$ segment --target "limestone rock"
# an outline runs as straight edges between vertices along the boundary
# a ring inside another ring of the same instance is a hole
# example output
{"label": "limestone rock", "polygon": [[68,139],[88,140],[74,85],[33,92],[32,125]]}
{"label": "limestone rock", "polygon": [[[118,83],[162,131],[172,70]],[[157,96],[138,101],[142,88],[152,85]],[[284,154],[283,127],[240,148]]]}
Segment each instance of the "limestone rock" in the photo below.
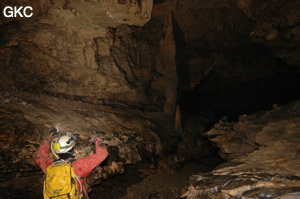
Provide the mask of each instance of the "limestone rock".
{"label": "limestone rock", "polygon": [[[102,180],[123,172],[123,166],[149,158],[154,165],[167,171],[192,157],[202,157],[213,152],[208,141],[201,135],[205,128],[213,125],[213,121],[229,112],[235,116],[264,109],[278,103],[286,103],[299,97],[299,44],[300,32],[299,1],[269,0],[234,0],[230,1],[212,0],[195,1],[191,0],[180,1],[124,0],[50,0],[11,0],[0,2],[0,8],[8,5],[31,5],[34,10],[33,18],[0,18],[0,113],[4,119],[1,123],[1,163],[3,171],[0,177],[5,183],[9,179],[26,178],[28,173],[35,173],[34,179],[41,174],[34,162],[34,158],[42,133],[56,126],[63,132],[75,132],[81,147],[77,147],[78,156],[83,157],[94,152],[89,140],[91,135],[100,135],[108,146],[110,155],[105,164],[98,167],[88,180],[90,184],[99,184]],[[206,189],[224,190],[213,194],[237,195],[255,197],[261,193],[265,196],[278,191],[289,198],[295,196],[298,172],[293,165],[298,164],[298,139],[295,129],[298,129],[299,119],[295,110],[299,110],[297,103],[284,109],[281,105],[268,113],[242,116],[238,122],[219,121],[207,135],[220,150],[220,156],[233,163],[201,177],[208,182]],[[279,178],[288,179],[287,193],[281,186]],[[270,178],[269,190],[260,185]],[[248,171],[267,173],[254,173],[252,178]],[[14,190],[19,190],[19,184],[15,183]],[[287,153],[284,158],[278,150]],[[287,100],[281,96],[293,96]],[[225,188],[221,184],[229,184]]]}
{"label": "limestone rock", "polygon": [[[241,116],[238,122],[227,122],[221,121],[211,130],[206,133],[211,141],[220,147],[221,155],[230,161],[218,167],[210,173],[191,175],[190,182],[190,188],[184,197],[189,198],[226,198],[230,197],[243,198],[298,198],[300,189],[299,156],[299,144],[300,101],[296,101],[286,106],[276,107],[272,110],[247,116]],[[243,139],[240,139],[242,134]]]}
{"label": "limestone rock", "polygon": [[[141,66],[146,70],[138,70],[143,61],[139,61],[143,48],[150,48],[146,45],[136,45],[134,39],[129,36],[123,37],[128,44],[122,47],[113,43],[119,43],[118,39],[114,41],[109,30],[125,24],[139,26],[146,24],[151,18],[153,1],[149,0],[137,1],[112,1],[108,0],[90,1],[47,1],[38,0],[34,1],[17,1],[1,2],[0,7],[25,5],[33,7],[34,15],[30,18],[6,18],[1,15],[0,21],[1,27],[0,34],[5,36],[1,38],[1,62],[3,66],[0,73],[4,76],[0,80],[1,84],[5,89],[14,88],[38,92],[44,92],[72,97],[90,98],[95,96],[100,100],[110,100],[134,103],[138,102],[145,103],[146,97],[140,94],[142,88],[132,89],[133,81],[142,79],[143,84],[149,84],[152,75],[145,66]],[[138,66],[134,72],[139,74],[131,74],[129,67]],[[127,33],[121,29],[117,34],[121,31],[123,35]],[[132,46],[134,51],[127,52]],[[116,35],[115,38],[121,38],[121,35]],[[17,29],[22,31],[15,31]]]}

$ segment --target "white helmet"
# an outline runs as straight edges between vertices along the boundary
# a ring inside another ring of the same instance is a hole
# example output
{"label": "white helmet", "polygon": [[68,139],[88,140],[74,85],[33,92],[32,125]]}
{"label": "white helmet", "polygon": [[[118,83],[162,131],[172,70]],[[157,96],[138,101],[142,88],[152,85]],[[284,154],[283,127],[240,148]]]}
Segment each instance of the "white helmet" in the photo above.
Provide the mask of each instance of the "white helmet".
{"label": "white helmet", "polygon": [[53,149],[55,153],[60,154],[66,153],[72,149],[75,145],[75,138],[71,133],[67,133],[67,135],[64,135],[60,137],[53,140],[52,145]]}

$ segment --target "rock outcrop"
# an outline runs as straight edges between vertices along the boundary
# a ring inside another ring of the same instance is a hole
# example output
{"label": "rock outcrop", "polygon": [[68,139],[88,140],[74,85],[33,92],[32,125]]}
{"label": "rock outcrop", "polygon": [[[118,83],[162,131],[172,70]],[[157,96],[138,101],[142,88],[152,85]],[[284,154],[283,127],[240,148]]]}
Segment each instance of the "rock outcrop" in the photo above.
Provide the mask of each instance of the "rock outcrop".
{"label": "rock outcrop", "polygon": [[296,199],[300,197],[300,188],[299,155],[300,150],[299,143],[300,139],[299,135],[300,125],[300,101],[296,101],[286,106],[277,106],[268,111],[251,115],[245,115],[240,117],[238,122],[231,122],[221,121],[214,126],[211,130],[205,133],[211,141],[219,147],[221,156],[228,162],[219,166],[213,171],[209,173],[192,175],[190,179],[190,190],[185,194],[186,198],[277,198],[275,199],[292,198]]}

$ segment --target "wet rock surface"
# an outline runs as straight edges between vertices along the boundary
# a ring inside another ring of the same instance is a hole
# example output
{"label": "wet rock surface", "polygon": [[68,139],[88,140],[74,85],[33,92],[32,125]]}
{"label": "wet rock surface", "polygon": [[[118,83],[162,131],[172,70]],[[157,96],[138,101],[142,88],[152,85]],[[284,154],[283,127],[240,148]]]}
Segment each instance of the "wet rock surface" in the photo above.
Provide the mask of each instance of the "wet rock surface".
{"label": "wet rock surface", "polygon": [[217,167],[213,172],[204,174],[196,174],[190,177],[190,183],[191,185],[186,195],[186,198],[226,198],[230,197],[243,198],[299,198],[300,181],[299,164],[299,144],[300,101],[296,101],[286,106],[276,106],[271,110],[251,115],[245,115],[240,117],[238,122],[231,122],[221,121],[214,126],[211,130],[205,133],[213,143],[217,145],[220,149],[220,155],[229,161]]}

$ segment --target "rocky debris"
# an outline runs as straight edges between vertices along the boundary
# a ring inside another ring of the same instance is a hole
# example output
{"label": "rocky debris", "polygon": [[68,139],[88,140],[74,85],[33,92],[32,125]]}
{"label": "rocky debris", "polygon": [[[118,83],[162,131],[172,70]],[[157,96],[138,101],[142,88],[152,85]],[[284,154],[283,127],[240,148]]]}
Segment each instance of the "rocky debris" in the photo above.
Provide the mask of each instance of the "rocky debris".
{"label": "rocky debris", "polygon": [[284,176],[280,174],[254,173],[240,173],[236,175],[215,175],[211,173],[206,174],[200,174],[192,175],[190,179],[190,183],[193,187],[187,194],[182,197],[189,198],[202,198],[206,197],[211,198],[226,198],[230,197],[253,198],[276,198],[291,195],[295,198],[300,197],[299,176]]}
{"label": "rocky debris", "polygon": [[[139,199],[149,198],[154,199],[171,199],[180,198],[182,192],[186,190],[188,186],[188,181],[189,177],[192,173],[199,172],[203,172],[212,169],[211,165],[209,166],[202,162],[200,163],[188,163],[183,166],[178,172],[170,173],[159,172],[149,173],[141,182],[137,184],[133,184],[127,187],[124,194],[118,198],[126,199],[130,199],[134,198]],[[110,197],[105,197],[106,198],[108,199]]]}
{"label": "rocky debris", "polygon": [[[109,177],[113,176],[117,174],[122,174],[124,171],[123,163],[121,162],[116,162],[112,161],[112,162],[107,164],[107,166],[98,166],[93,170],[89,176],[88,176],[86,181],[88,185],[94,185],[92,186],[99,184],[104,180],[105,180]],[[87,191],[91,191],[91,188],[90,190]]]}
{"label": "rocky debris", "polygon": [[226,160],[231,160],[241,156],[245,155],[254,151],[260,146],[256,143],[254,138],[257,131],[259,131],[263,128],[264,124],[257,124],[250,127],[246,125],[242,122],[238,123],[232,123],[225,121],[220,120],[217,124],[215,124],[211,130],[205,133],[212,142],[217,145],[220,151],[220,156]]}
{"label": "rocky debris", "polygon": [[231,197],[244,198],[300,198],[300,185],[299,158],[299,151],[300,107],[300,101],[296,101],[286,106],[276,106],[271,110],[251,115],[245,115],[240,117],[238,122],[229,122],[221,121],[214,126],[211,130],[205,133],[213,143],[217,145],[220,149],[220,155],[229,161],[219,166],[213,171],[209,173],[196,174],[190,177],[190,186],[189,190],[184,196],[187,198],[227,198]]}

